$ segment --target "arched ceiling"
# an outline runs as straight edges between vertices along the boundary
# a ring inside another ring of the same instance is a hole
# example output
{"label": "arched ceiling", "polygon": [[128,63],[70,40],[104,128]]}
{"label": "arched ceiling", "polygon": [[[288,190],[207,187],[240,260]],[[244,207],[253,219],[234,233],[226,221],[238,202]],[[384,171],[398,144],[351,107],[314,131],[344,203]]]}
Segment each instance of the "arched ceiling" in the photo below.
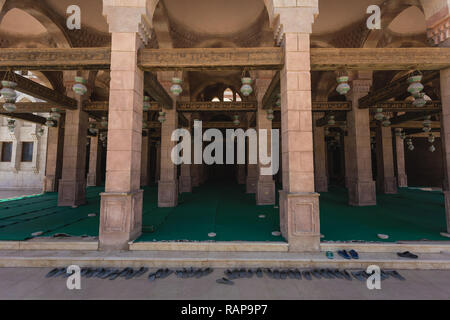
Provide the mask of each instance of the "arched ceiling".
{"label": "arched ceiling", "polygon": [[0,27],[0,31],[9,34],[16,36],[37,36],[43,34],[47,32],[46,28],[36,19],[29,14],[21,10],[17,9],[12,9],[6,13],[1,22]]}
{"label": "arched ceiling", "polygon": [[412,6],[405,10],[396,17],[389,26],[390,31],[399,34],[411,35],[425,33],[426,31],[426,25],[425,16],[422,11],[418,7]]}
{"label": "arched ceiling", "polygon": [[333,0],[319,0],[319,15],[313,26],[313,34],[317,35],[333,33],[351,25],[369,16],[366,13],[367,8],[371,5],[380,5],[386,0],[339,0],[341,1]]}
{"label": "arched ceiling", "polygon": [[67,8],[71,5],[78,5],[81,10],[81,20],[82,26],[84,25],[94,29],[101,32],[108,32],[108,27],[107,22],[103,14],[103,0],[79,0],[75,1],[71,0],[39,0],[45,2],[59,14],[59,15],[64,17],[67,16],[66,12]]}
{"label": "arched ceiling", "polygon": [[196,33],[220,35],[232,34],[246,29],[255,23],[265,9],[264,1],[260,0],[229,0],[223,1],[201,0],[162,0],[167,8],[168,15],[170,20],[183,27]]}

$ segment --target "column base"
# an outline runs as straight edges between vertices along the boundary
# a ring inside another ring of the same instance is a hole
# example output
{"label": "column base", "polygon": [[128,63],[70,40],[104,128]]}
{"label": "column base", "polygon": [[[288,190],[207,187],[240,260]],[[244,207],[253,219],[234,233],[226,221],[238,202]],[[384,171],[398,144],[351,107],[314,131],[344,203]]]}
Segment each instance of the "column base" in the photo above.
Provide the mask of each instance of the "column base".
{"label": "column base", "polygon": [[275,192],[275,183],[272,179],[268,181],[258,180],[257,185],[256,200],[256,204],[259,205],[274,205],[276,201]]}
{"label": "column base", "polygon": [[382,189],[381,191],[385,194],[396,194],[398,193],[397,186],[397,181],[395,177],[385,177],[383,183]]}
{"label": "column base", "polygon": [[142,227],[143,189],[132,193],[101,193],[101,211],[100,220],[99,243],[100,250],[128,250],[130,241],[134,240],[141,235]]}
{"label": "column base", "polygon": [[189,176],[181,176],[179,182],[179,192],[181,193],[188,192],[188,193],[192,192],[192,184],[191,177]]}
{"label": "column base", "polygon": [[348,179],[348,184],[349,206],[372,206],[376,205],[376,186],[374,181],[360,182],[360,181]]}
{"label": "column base", "polygon": [[43,192],[57,192],[58,188],[58,182],[55,176],[45,176],[43,180]]}
{"label": "column base", "polygon": [[246,180],[246,193],[249,194],[255,194],[257,191],[257,184],[258,180],[257,177],[247,177]]}
{"label": "column base", "polygon": [[174,181],[159,181],[158,184],[158,207],[176,207],[178,203],[178,181],[176,180]]}
{"label": "column base", "polygon": [[99,184],[99,183],[98,179],[97,174],[93,173],[89,173],[87,177],[87,186],[89,187],[98,186]]}
{"label": "column base", "polygon": [[199,166],[197,165],[192,165],[191,170],[192,179],[191,181],[192,187],[198,187],[200,185],[199,172]]}
{"label": "column base", "polygon": [[282,234],[289,244],[289,251],[294,252],[316,252],[320,251],[320,230],[319,207],[319,193],[289,193],[280,189],[280,226]]}
{"label": "column base", "polygon": [[237,182],[240,185],[244,185],[246,183],[245,170],[245,166],[243,165],[238,165],[236,176]]}
{"label": "column base", "polygon": [[447,233],[450,233],[450,191],[443,191],[444,195],[445,203],[446,219],[447,227]]}
{"label": "column base", "polygon": [[326,177],[316,177],[315,180],[315,186],[316,192],[328,192],[328,178]]}
{"label": "column base", "polygon": [[398,175],[397,179],[398,183],[398,187],[403,188],[404,188],[408,187],[407,176],[406,174],[402,174]]}
{"label": "column base", "polygon": [[77,206],[82,205],[86,203],[85,195],[86,191],[86,180],[78,181],[71,181],[59,179],[58,196],[58,206]]}

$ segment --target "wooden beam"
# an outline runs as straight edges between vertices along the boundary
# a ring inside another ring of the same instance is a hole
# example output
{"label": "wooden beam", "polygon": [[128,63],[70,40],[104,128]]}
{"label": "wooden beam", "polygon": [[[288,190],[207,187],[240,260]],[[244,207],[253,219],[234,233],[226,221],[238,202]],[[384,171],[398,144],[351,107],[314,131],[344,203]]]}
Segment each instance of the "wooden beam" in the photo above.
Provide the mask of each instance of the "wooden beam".
{"label": "wooden beam", "polygon": [[396,101],[394,102],[385,102],[379,103],[375,106],[370,108],[370,112],[375,113],[377,108],[382,108],[384,112],[417,112],[438,111],[438,112],[442,110],[442,105],[441,101],[432,101],[428,102],[425,106],[421,107],[416,107],[410,102],[406,102]]}
{"label": "wooden beam", "polygon": [[144,71],[167,71],[184,69],[188,71],[203,70],[237,70],[245,68],[249,70],[270,70],[281,69],[284,64],[283,49],[279,47],[256,47],[254,48],[188,48],[166,49],[141,49],[138,55],[138,64]]}
{"label": "wooden beam", "polygon": [[47,113],[52,112],[51,108],[58,108],[59,112],[64,112],[64,110],[60,108],[60,106],[56,104],[49,103],[43,102],[17,102],[19,103],[15,103],[16,107],[16,110],[12,113]]}
{"label": "wooden beam", "polygon": [[269,109],[273,107],[274,106],[277,99],[277,96],[280,92],[280,71],[277,71],[272,80],[263,98],[262,103],[263,109]]}
{"label": "wooden beam", "polygon": [[[375,106],[379,103],[385,102],[390,99],[406,93],[409,86],[408,79],[409,75],[406,75],[386,85],[385,87],[370,93],[359,100],[359,108],[367,108]],[[440,74],[439,71],[429,71],[423,73],[422,83],[426,83],[438,78]]]}
{"label": "wooden beam", "polygon": [[[419,129],[423,128],[423,124],[422,121],[407,121],[409,122],[405,122],[398,124],[392,124],[391,127],[394,128],[413,129]],[[432,121],[431,126],[432,129],[436,129],[440,128],[440,122],[438,121]],[[373,121],[369,124],[372,128],[376,128],[378,126],[378,122],[377,121]]]}
{"label": "wooden beam", "polygon": [[14,74],[14,80],[17,84],[16,90],[34,97],[39,99],[44,100],[50,103],[58,106],[58,108],[72,109],[73,110],[77,109],[77,101],[55,90],[51,89],[29,79],[17,74]]}
{"label": "wooden beam", "polygon": [[346,121],[346,113],[337,113],[335,114],[328,114],[321,118],[316,121],[316,126],[319,127],[327,126],[328,124],[329,117],[330,115],[334,115],[335,117],[335,121],[337,122],[341,122]]}
{"label": "wooden beam", "polygon": [[450,48],[444,48],[426,47],[424,48],[311,48],[311,70],[316,71],[324,71],[345,69],[348,70],[440,70],[450,67]]}
{"label": "wooden beam", "polygon": [[166,109],[173,109],[173,101],[169,94],[166,91],[159,82],[156,76],[152,73],[146,72],[144,76],[144,90],[155,100]]}
{"label": "wooden beam", "polygon": [[29,70],[50,71],[73,70],[106,70],[110,68],[111,54],[111,50],[108,46],[103,48],[0,48],[0,71],[15,70]]}
{"label": "wooden beam", "polygon": [[433,115],[441,112],[439,111],[433,111],[431,112],[412,112],[402,115],[395,117],[390,119],[391,125],[396,125],[411,121],[414,121],[424,119],[426,116]]}
{"label": "wooden beam", "polygon": [[[347,112],[352,111],[352,103],[351,101],[339,102],[327,102],[313,101],[312,104],[312,112]],[[273,110],[276,111],[281,111],[281,107],[274,107]]]}
{"label": "wooden beam", "polygon": [[29,113],[9,113],[2,111],[0,111],[0,116],[2,116],[10,118],[17,119],[25,121],[39,124],[44,125],[47,120],[46,119],[46,118]]}
{"label": "wooden beam", "polygon": [[226,112],[253,112],[257,111],[257,101],[253,102],[177,102],[177,111],[182,112],[217,111]]}
{"label": "wooden beam", "polygon": [[324,102],[314,101],[312,104],[312,111],[315,112],[325,112],[329,111],[336,112],[347,112],[352,110],[352,103],[351,101],[339,102]]}

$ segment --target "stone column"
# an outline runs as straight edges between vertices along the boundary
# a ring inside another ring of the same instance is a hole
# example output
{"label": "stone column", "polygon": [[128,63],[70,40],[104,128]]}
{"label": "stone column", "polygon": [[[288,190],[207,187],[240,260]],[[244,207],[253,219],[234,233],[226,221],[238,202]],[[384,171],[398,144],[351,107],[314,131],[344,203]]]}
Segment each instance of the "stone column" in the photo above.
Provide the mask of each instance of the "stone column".
{"label": "stone column", "polygon": [[[258,135],[259,136],[261,130],[267,130],[267,155],[270,156],[272,151],[271,148],[271,137],[272,121],[268,120],[266,111],[263,108],[262,102],[265,94],[272,80],[271,78],[272,72],[268,73],[266,78],[263,78],[263,72],[259,72],[259,77],[255,82],[255,89],[258,105],[258,110],[256,116],[256,124]],[[276,201],[275,190],[275,182],[272,175],[262,175],[261,170],[264,166],[259,163],[257,167],[257,176],[256,199],[256,205],[274,205]],[[257,149],[259,153],[259,145]]]}
{"label": "stone column", "polygon": [[75,94],[72,89],[75,80],[76,72],[64,72],[64,82],[68,96],[78,100],[78,106],[77,110],[66,110],[65,122],[62,177],[59,182],[58,191],[58,206],[77,206],[85,204],[86,180],[86,153],[88,121],[89,119],[87,113],[82,110],[83,100],[87,98],[88,94],[81,97]]}
{"label": "stone column", "polygon": [[[181,164],[180,173],[179,187],[179,191],[180,193],[187,192],[192,192],[193,183],[192,182],[193,178],[192,173],[192,167],[194,166],[192,163],[192,158],[191,160],[191,164]],[[192,150],[193,150],[192,145],[191,146]],[[190,153],[193,155],[193,152]],[[189,115],[186,116],[189,117]]]}
{"label": "stone column", "polygon": [[58,188],[58,183],[62,173],[62,163],[64,140],[64,130],[62,124],[63,115],[56,127],[48,127],[47,150],[45,173],[45,176],[43,182],[43,192],[57,192]]}
{"label": "stone column", "polygon": [[397,194],[397,182],[395,177],[394,168],[393,146],[392,143],[392,131],[391,127],[385,127],[379,124],[377,128],[377,142],[376,146],[377,164],[377,181],[376,181],[378,190],[382,193],[389,194]]}
{"label": "stone column", "polygon": [[251,194],[256,194],[257,190],[258,174],[258,165],[252,164],[247,164],[247,168],[246,187],[246,193]]}
{"label": "stone column", "polygon": [[112,4],[108,1],[104,0],[103,12],[107,17],[109,30],[112,34],[111,59],[111,72],[109,110],[106,180],[105,193],[101,194],[100,240],[100,249],[128,249],[128,242],[135,239],[141,234],[142,224],[143,193],[140,187],[143,107],[143,97],[144,73],[137,65],[137,51],[144,46],[147,40],[145,36],[148,32],[146,21],[143,17],[146,15],[145,3],[132,5],[123,1]]}
{"label": "stone column", "polygon": [[348,188],[349,184],[348,179],[349,181],[349,176],[350,172],[349,165],[350,160],[349,159],[350,155],[349,146],[349,140],[348,135],[346,136],[344,136],[344,166],[345,176],[344,178],[345,182],[345,187]]}
{"label": "stone column", "polygon": [[246,182],[246,178],[245,165],[241,164],[238,164],[236,168],[237,168],[236,173],[237,183],[241,185],[245,184]]}
{"label": "stone column", "polygon": [[450,68],[442,70],[440,75],[442,107],[442,117],[441,124],[442,128],[441,137],[443,150],[444,160],[444,188],[445,204],[447,227],[447,232],[450,233],[450,192],[449,188],[450,168]]}
{"label": "stone column", "polygon": [[155,146],[156,156],[155,176],[155,183],[159,183],[158,182],[160,179],[161,158],[161,144],[160,142],[156,142]]}
{"label": "stone column", "polygon": [[360,73],[359,78],[352,81],[351,86],[352,89],[347,97],[352,101],[352,111],[347,113],[348,136],[346,137],[348,149],[346,155],[347,166],[348,170],[347,176],[347,180],[349,196],[349,205],[354,206],[367,206],[376,205],[376,189],[372,174],[371,148],[370,141],[370,126],[369,109],[359,109],[359,99],[368,94],[372,82],[371,75],[364,75]]}
{"label": "stone column", "polygon": [[314,145],[314,168],[315,188],[316,192],[328,192],[328,178],[326,164],[327,158],[324,127],[318,127],[314,124],[317,120],[323,117],[323,114],[319,113],[313,113],[313,121],[314,135],[313,139]]}
{"label": "stone column", "polygon": [[319,194],[315,193],[314,177],[313,137],[310,62],[310,40],[311,26],[318,11],[318,2],[297,2],[297,7],[276,8],[274,12],[280,14],[279,22],[284,31],[284,44],[285,64],[280,74],[281,84],[281,120],[283,187],[280,193],[280,222],[282,234],[289,243],[289,251],[297,252],[304,251],[320,251]]}
{"label": "stone column", "polygon": [[171,139],[172,132],[177,128],[178,118],[175,106],[170,110],[166,110],[166,121],[162,124],[161,133],[161,164],[160,179],[158,183],[158,207],[175,207],[178,203],[178,191],[177,170],[176,166],[171,159],[171,152],[175,144]]}
{"label": "stone column", "polygon": [[100,144],[98,136],[90,137],[90,144],[89,165],[89,169],[87,179],[87,186],[99,186],[101,183],[101,142]]}
{"label": "stone column", "polygon": [[141,166],[140,185],[143,186],[148,186],[149,178],[149,139],[148,135],[142,137],[141,158]]}
{"label": "stone column", "polygon": [[408,185],[406,171],[405,166],[404,145],[404,141],[401,137],[397,136],[396,135],[395,140],[396,159],[397,179],[398,187],[402,188],[403,187],[407,187]]}

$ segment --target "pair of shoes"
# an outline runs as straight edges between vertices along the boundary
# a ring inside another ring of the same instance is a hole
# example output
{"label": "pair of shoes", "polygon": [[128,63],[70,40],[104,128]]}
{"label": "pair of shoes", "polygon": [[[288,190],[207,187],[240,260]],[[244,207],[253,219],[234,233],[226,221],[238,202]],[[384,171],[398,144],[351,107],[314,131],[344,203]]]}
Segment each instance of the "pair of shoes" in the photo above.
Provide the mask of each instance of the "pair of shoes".
{"label": "pair of shoes", "polygon": [[329,251],[326,252],[326,257],[329,259],[334,259],[334,255],[333,252]]}
{"label": "pair of shoes", "polygon": [[399,257],[413,259],[417,259],[418,257],[417,255],[410,253],[412,252],[407,251],[406,252],[398,253],[397,254]]}
{"label": "pair of shoes", "polygon": [[338,251],[338,255],[348,260],[353,259],[359,259],[359,254],[353,249],[348,252],[346,250],[342,250]]}

